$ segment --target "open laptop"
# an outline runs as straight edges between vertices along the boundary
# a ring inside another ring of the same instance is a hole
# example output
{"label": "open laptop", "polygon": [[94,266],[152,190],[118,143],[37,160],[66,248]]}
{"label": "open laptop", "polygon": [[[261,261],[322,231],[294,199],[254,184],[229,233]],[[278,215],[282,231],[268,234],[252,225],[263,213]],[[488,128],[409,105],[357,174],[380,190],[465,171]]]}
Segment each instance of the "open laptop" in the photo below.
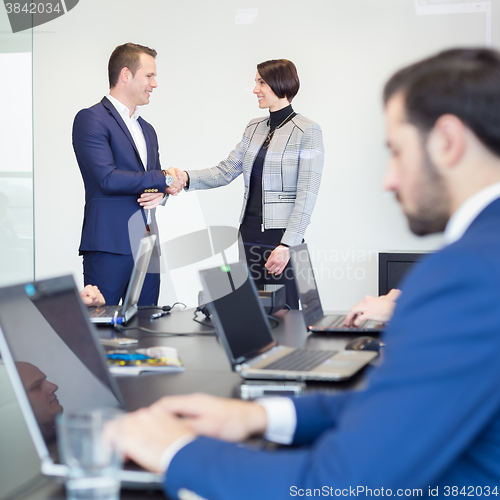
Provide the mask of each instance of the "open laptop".
{"label": "open laptop", "polygon": [[343,380],[352,376],[377,356],[376,352],[358,351],[335,351],[298,349],[279,345],[274,339],[253,281],[249,278],[246,264],[241,262],[199,272],[205,293],[211,303],[212,318],[218,335],[234,370],[247,379],[327,380]]}
{"label": "open laptop", "polygon": [[[72,277],[58,278],[0,289],[0,361],[4,364],[33,442],[41,462],[41,473],[54,477],[66,477],[67,467],[59,463],[55,429],[55,416],[63,410],[67,412],[104,407],[128,407],[115,380],[110,374],[105,359],[105,354],[99,342],[95,328],[90,322]],[[162,479],[159,475],[136,469],[122,471],[120,478],[124,485],[147,489],[160,487]],[[49,384],[50,390],[40,390],[42,383]]]}
{"label": "open laptop", "polygon": [[325,315],[323,311],[307,246],[306,244],[301,244],[290,248],[290,259],[293,270],[301,304],[304,318],[308,331],[322,333],[329,333],[333,332],[346,333],[358,333],[373,334],[381,331],[386,327],[383,323],[371,321],[365,321],[359,327],[355,326],[344,326],[345,314],[333,314]]}
{"label": "open laptop", "polygon": [[108,305],[97,307],[90,307],[89,311],[91,322],[99,324],[124,324],[137,314],[138,308],[137,304],[140,296],[149,265],[156,239],[156,235],[151,235],[141,239],[138,249],[125,297],[122,305]]}

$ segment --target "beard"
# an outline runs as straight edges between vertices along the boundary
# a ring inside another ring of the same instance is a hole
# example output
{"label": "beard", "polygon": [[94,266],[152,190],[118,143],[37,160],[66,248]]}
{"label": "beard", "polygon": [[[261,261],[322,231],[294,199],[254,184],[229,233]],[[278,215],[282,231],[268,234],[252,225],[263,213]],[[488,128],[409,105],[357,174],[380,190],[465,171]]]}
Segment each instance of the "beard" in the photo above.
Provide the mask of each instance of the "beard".
{"label": "beard", "polygon": [[[436,233],[444,231],[450,217],[450,199],[443,179],[435,167],[425,148],[423,151],[423,158],[422,175],[416,188],[417,200],[417,207],[413,214],[405,213],[410,229],[415,235],[420,236]],[[398,194],[396,194],[397,199],[401,202]]]}

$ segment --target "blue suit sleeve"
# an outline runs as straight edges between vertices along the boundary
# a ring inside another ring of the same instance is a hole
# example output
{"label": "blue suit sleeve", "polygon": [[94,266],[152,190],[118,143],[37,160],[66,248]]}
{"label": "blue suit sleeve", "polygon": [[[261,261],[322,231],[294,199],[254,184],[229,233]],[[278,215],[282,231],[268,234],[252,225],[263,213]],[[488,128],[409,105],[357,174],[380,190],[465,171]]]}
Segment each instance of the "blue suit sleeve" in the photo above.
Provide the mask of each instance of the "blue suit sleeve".
{"label": "blue suit sleeve", "polygon": [[[500,340],[497,311],[500,300],[498,281],[486,262],[476,257],[462,256],[451,251],[438,253],[422,263],[407,283],[408,292],[404,291],[386,336],[387,345],[384,364],[369,373],[367,389],[341,399],[327,396],[305,398],[296,405],[298,414],[297,441],[314,440],[309,446],[272,452],[252,450],[209,438],[199,438],[180,451],[171,462],[165,480],[165,492],[176,499],[180,488],[192,490],[203,498],[225,500],[267,499],[278,500],[300,495],[297,491],[317,490],[316,496],[336,489],[350,491],[354,488],[390,489],[395,497],[397,489],[420,488],[426,496],[429,487],[438,484],[460,485],[474,478],[475,484],[493,483],[500,475],[500,470],[491,470],[491,476],[477,477],[475,450],[478,457],[496,452],[492,443],[500,443],[500,393],[498,389]],[[499,467],[499,460],[489,461]]]}
{"label": "blue suit sleeve", "polygon": [[[123,195],[140,194],[147,189],[156,189],[160,192],[165,191],[165,182],[162,170],[138,171],[137,166],[138,162],[135,158],[135,153],[130,145],[132,160],[129,165],[125,152],[121,159],[121,146],[128,146],[126,137],[120,130],[120,138],[115,137],[97,114],[94,108],[81,110],[75,118],[73,129],[73,144],[78,163],[84,177],[88,176],[101,192],[107,195]],[[160,162],[156,158],[155,164]]]}
{"label": "blue suit sleeve", "polygon": [[309,444],[316,440],[322,433],[335,427],[338,419],[346,405],[351,399],[354,393],[346,392],[338,395],[316,394],[299,398],[294,401],[297,418],[297,423],[296,430],[293,441],[293,445],[300,445]]}

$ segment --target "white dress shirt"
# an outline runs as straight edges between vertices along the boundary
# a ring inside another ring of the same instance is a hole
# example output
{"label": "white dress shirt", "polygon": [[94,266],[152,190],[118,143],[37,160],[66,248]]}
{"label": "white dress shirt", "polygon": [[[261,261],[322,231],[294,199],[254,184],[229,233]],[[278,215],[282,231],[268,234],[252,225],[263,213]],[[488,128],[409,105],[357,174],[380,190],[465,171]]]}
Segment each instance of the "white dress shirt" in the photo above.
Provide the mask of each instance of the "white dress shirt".
{"label": "white dress shirt", "polygon": [[[138,120],[140,115],[139,110],[139,106],[135,108],[134,113],[130,117],[130,110],[123,104],[110,94],[109,93],[106,97],[113,105],[124,121],[133,139],[135,145],[138,151],[145,170],[147,170],[147,162],[148,158],[147,151],[147,147],[143,131]],[[147,224],[151,224],[151,214],[149,210],[147,210]],[[165,204],[167,198],[165,195],[160,205]]]}
{"label": "white dress shirt", "polygon": [[446,245],[453,243],[461,238],[477,216],[491,203],[498,198],[500,198],[500,182],[491,185],[483,189],[469,198],[457,209],[448,222],[444,234],[444,241]]}
{"label": "white dress shirt", "polygon": [[123,104],[110,94],[109,93],[106,97],[113,105],[124,121],[132,137],[135,145],[138,151],[145,170],[147,170],[147,147],[143,131],[138,121],[140,115],[139,111],[139,107],[136,107],[131,117],[130,114],[130,110]]}

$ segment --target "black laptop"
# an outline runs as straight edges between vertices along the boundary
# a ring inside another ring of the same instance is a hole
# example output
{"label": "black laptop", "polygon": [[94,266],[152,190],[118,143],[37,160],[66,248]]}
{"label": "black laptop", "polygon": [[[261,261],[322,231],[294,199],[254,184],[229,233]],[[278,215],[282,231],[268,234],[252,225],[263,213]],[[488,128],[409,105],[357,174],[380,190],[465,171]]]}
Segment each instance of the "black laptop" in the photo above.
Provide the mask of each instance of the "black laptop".
{"label": "black laptop", "polygon": [[359,326],[344,326],[345,314],[333,314],[325,315],[323,311],[307,246],[307,244],[302,244],[290,248],[290,259],[293,269],[304,318],[308,331],[320,333],[329,333],[333,332],[346,333],[358,333],[371,334],[380,332],[386,327],[383,323],[371,321],[365,321]]}
{"label": "black laptop", "polygon": [[[79,295],[72,277],[68,276],[0,289],[0,363],[4,364],[36,450],[41,462],[41,472],[47,476],[66,477],[67,468],[59,462],[56,443],[55,416],[63,410],[68,412],[103,407],[127,407],[126,403],[114,379],[110,374],[105,359],[105,354]],[[141,470],[123,470],[120,477],[122,482],[131,486],[145,488],[161,488],[162,476]],[[33,397],[30,393],[37,380],[47,380],[52,388],[43,399]]]}
{"label": "black laptop", "polygon": [[156,239],[156,235],[151,235],[141,239],[134,260],[134,264],[124,299],[122,305],[107,305],[87,308],[91,322],[98,324],[125,324],[137,314],[138,308],[138,303],[153,251]]}
{"label": "black laptop", "polygon": [[253,282],[248,275],[248,270],[245,263],[241,262],[199,272],[206,296],[211,303],[210,307],[215,328],[234,370],[246,379],[274,379],[335,381],[349,378],[361,369],[377,356],[377,352],[338,350],[316,350],[298,349],[280,345],[272,336],[271,329]]}

